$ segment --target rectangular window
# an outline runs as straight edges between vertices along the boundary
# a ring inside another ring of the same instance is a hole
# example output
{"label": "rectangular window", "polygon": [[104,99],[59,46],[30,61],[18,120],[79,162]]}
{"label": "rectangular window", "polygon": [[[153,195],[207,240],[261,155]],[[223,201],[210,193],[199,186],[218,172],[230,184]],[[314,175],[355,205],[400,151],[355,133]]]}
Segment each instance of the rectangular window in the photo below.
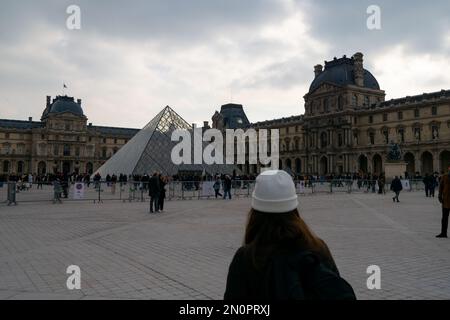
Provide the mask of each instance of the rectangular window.
{"label": "rectangular window", "polygon": [[58,156],[59,154],[59,145],[54,145],[53,150],[53,152],[54,156]]}
{"label": "rectangular window", "polygon": [[403,112],[399,111],[401,112],[398,112],[398,120],[403,120]]}
{"label": "rectangular window", "polygon": [[389,114],[385,113],[383,115],[383,121],[387,121],[388,119],[388,115]]}
{"label": "rectangular window", "polygon": [[415,118],[419,118],[420,116],[420,110],[419,109],[415,109],[414,112],[414,114]]}
{"label": "rectangular window", "polygon": [[373,115],[369,116],[369,121],[368,119],[369,123],[373,123],[373,116],[371,116]]}
{"label": "rectangular window", "polygon": [[400,140],[403,144],[405,142],[404,129],[402,128],[403,129],[399,129],[398,134],[399,132]]}
{"label": "rectangular window", "polygon": [[66,156],[70,156],[70,145],[64,145],[63,150],[63,155]]}
{"label": "rectangular window", "polygon": [[370,139],[370,144],[373,145],[375,144],[375,133],[371,132],[369,135]]}
{"label": "rectangular window", "polygon": [[431,112],[433,116],[436,116],[437,114],[437,108],[438,107],[434,106],[431,108]]}

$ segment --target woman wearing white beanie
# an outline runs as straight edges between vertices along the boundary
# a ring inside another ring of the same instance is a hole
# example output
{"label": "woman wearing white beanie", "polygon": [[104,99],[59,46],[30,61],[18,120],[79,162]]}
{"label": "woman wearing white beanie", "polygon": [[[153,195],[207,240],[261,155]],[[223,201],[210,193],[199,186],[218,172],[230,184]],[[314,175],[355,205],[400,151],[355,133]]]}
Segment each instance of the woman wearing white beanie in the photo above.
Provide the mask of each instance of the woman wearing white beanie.
{"label": "woman wearing white beanie", "polygon": [[245,234],[244,245],[237,251],[229,268],[226,290],[224,298],[228,300],[252,300],[256,299],[267,300],[313,299],[356,299],[353,290],[347,282],[341,278],[331,254],[325,242],[314,235],[300,216],[297,209],[298,203],[295,186],[291,177],[287,172],[279,170],[268,170],[258,176],[252,198],[252,207],[250,211]]}

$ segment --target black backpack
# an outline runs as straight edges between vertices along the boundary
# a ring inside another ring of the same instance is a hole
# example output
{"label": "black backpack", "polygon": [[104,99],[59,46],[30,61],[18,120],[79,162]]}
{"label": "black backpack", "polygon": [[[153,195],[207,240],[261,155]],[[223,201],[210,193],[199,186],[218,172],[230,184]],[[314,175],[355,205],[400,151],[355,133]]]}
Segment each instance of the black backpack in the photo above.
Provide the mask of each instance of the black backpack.
{"label": "black backpack", "polygon": [[269,278],[267,282],[269,286],[267,289],[271,299],[278,300],[356,300],[356,296],[350,284],[335,272],[322,263],[316,255],[308,251],[304,251],[294,255],[284,256],[279,256],[273,259],[267,275]]}

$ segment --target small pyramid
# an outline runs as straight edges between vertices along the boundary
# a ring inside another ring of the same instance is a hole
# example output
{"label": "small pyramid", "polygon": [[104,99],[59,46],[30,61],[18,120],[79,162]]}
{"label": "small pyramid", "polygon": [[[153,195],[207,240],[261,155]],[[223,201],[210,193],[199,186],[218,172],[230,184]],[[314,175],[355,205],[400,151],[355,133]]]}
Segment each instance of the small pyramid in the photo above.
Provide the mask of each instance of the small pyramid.
{"label": "small pyramid", "polygon": [[234,165],[213,165],[209,166],[204,164],[188,164],[176,165],[172,163],[171,156],[171,152],[173,148],[178,142],[171,141],[172,132],[179,129],[192,131],[192,127],[179,115],[171,107],[167,106],[155,116],[155,117],[126,144],[104,164],[96,171],[103,177],[109,174],[143,175],[144,173],[150,174],[156,171],[160,172],[165,175],[173,176],[180,170],[184,170],[201,172],[204,171],[210,174],[214,174],[218,172],[230,174],[234,170],[238,171]]}

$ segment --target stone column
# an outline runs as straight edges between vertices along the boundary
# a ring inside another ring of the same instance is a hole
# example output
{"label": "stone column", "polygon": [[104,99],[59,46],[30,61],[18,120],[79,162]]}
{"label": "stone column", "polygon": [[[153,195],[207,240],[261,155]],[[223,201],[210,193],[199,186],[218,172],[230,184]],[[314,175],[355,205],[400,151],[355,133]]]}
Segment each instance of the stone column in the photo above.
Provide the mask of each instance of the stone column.
{"label": "stone column", "polygon": [[345,153],[343,156],[343,172],[344,170],[343,174],[344,173],[348,172],[347,167],[347,156]]}
{"label": "stone column", "polygon": [[440,173],[441,171],[440,165],[439,152],[437,151],[433,152],[432,151],[433,159],[433,172],[436,171]]}
{"label": "stone column", "polygon": [[[415,164],[415,170],[416,172],[420,172],[422,175],[422,169],[420,153],[418,152],[414,152]],[[415,175],[415,172],[414,173]]]}

